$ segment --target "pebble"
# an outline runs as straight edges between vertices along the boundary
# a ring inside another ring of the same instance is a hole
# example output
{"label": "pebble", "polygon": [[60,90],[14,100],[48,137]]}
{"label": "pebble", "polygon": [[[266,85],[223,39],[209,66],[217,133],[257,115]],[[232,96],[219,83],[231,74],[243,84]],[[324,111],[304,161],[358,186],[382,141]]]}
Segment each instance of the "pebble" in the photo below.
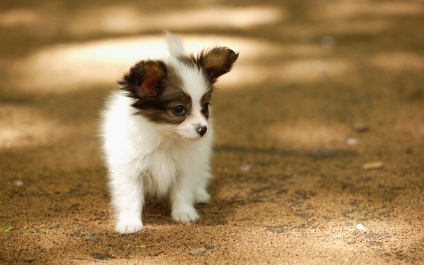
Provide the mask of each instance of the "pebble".
{"label": "pebble", "polygon": [[362,231],[365,231],[366,229],[362,224],[358,224],[358,226],[357,224],[355,228]]}
{"label": "pebble", "polygon": [[362,165],[362,168],[366,170],[370,170],[381,169],[383,166],[383,162],[379,161],[375,161],[377,162],[369,162]]}
{"label": "pebble", "polygon": [[14,185],[18,187],[23,186],[24,182],[23,184],[23,181],[19,180],[15,180],[14,182],[13,180]]}
{"label": "pebble", "polygon": [[356,123],[353,125],[353,129],[358,132],[365,132],[369,130],[369,126],[363,123]]}
{"label": "pebble", "polygon": [[244,172],[247,172],[251,170],[251,165],[242,165],[241,167],[240,165],[240,170]]}
{"label": "pebble", "polygon": [[190,255],[195,256],[199,256],[203,254],[206,250],[206,248],[202,247],[203,248],[194,249],[189,251]]}
{"label": "pebble", "polygon": [[268,227],[267,227],[266,231],[274,232],[278,234],[287,232],[288,231],[287,227],[283,226],[270,226]]}
{"label": "pebble", "polygon": [[61,224],[62,223],[55,223],[51,225],[50,224],[49,228],[59,228]]}
{"label": "pebble", "polygon": [[356,138],[351,137],[346,140],[346,144],[353,146],[358,145],[360,142],[360,140]]}
{"label": "pebble", "polygon": [[87,235],[86,235],[84,239],[88,241],[99,242],[99,239],[96,233],[94,232],[91,233]]}

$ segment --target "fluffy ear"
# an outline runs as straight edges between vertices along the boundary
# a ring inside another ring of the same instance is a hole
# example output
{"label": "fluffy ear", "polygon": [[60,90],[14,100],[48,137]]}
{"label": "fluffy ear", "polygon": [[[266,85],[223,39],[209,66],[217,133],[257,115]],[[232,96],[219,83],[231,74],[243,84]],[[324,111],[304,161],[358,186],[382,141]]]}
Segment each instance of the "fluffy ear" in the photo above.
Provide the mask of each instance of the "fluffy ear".
{"label": "fluffy ear", "polygon": [[212,82],[216,82],[217,78],[226,73],[230,71],[234,63],[238,59],[239,54],[228,48],[224,47],[217,47],[210,50],[202,51],[199,55],[197,59],[197,63],[203,68],[211,81]]}
{"label": "fluffy ear", "polygon": [[131,96],[135,98],[140,99],[151,96],[155,96],[162,87],[162,79],[166,76],[167,70],[165,63],[159,60],[143,60],[134,65],[127,74],[124,75],[123,79],[118,82],[122,89],[130,92]]}

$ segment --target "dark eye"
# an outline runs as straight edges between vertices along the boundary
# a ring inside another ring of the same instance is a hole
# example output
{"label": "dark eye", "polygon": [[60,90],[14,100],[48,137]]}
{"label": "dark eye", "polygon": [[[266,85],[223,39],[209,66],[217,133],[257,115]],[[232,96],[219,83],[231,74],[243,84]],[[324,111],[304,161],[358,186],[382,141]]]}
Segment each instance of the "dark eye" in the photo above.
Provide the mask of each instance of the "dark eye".
{"label": "dark eye", "polygon": [[208,112],[209,111],[209,107],[210,103],[205,103],[203,106],[202,111],[204,112]]}
{"label": "dark eye", "polygon": [[205,116],[207,119],[209,116],[209,107],[210,103],[205,103],[203,106],[201,112],[202,110],[202,112]]}
{"label": "dark eye", "polygon": [[187,112],[186,108],[184,106],[180,105],[177,106],[172,109],[174,114],[181,116],[186,114]]}

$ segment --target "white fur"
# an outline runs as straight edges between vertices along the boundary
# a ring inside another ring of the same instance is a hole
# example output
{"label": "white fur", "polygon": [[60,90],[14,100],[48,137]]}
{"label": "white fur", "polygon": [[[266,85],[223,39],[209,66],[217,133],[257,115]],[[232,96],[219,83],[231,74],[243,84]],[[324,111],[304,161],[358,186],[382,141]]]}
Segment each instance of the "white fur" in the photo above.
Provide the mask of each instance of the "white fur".
{"label": "white fur", "polygon": [[[167,63],[173,64],[182,78],[186,92],[190,94],[193,104],[190,116],[181,125],[161,125],[151,122],[141,115],[134,115],[137,110],[131,106],[133,100],[120,91],[113,92],[107,101],[105,109],[102,113],[101,132],[112,200],[117,220],[116,231],[120,233],[134,233],[142,229],[142,210],[146,193],[160,196],[169,195],[172,206],[172,218],[179,222],[195,222],[199,217],[194,207],[194,203],[207,203],[210,197],[206,190],[208,182],[211,177],[209,164],[212,150],[212,137],[213,133],[211,120],[207,121],[201,113],[200,100],[207,88],[203,75],[198,70],[190,69],[171,57]],[[197,125],[208,126],[207,134],[201,137],[196,132]]]}
{"label": "white fur", "polygon": [[189,117],[181,124],[177,128],[177,133],[186,139],[195,140],[199,139],[200,135],[196,131],[199,126],[204,126],[208,127],[208,122],[205,118],[201,113],[202,106],[201,105],[201,99],[205,92],[208,85],[207,84],[203,74],[197,69],[190,68],[173,57],[171,57],[167,63],[174,65],[172,66],[179,70],[182,80],[183,84],[183,88],[191,97],[193,106],[191,111],[192,115]]}
{"label": "white fur", "polygon": [[168,46],[168,49],[170,53],[170,55],[176,57],[181,56],[185,54],[183,45],[181,39],[180,39],[173,34],[169,33],[171,32],[166,32],[166,38]]}

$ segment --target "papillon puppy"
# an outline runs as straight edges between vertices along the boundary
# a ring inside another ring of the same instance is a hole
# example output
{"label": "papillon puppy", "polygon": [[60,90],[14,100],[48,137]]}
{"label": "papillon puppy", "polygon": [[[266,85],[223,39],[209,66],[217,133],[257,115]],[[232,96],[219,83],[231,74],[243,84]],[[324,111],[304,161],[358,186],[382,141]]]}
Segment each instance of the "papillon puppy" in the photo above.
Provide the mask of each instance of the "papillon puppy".
{"label": "papillon puppy", "polygon": [[104,155],[106,162],[112,202],[116,216],[116,232],[121,233],[134,233],[143,229],[142,210],[146,195],[169,196],[172,209],[171,217],[174,221],[186,223],[195,221],[200,218],[194,206],[198,203],[209,203],[210,197],[206,189],[211,176],[210,164],[213,134],[211,101],[215,83],[220,76],[230,71],[239,54],[226,47],[216,47],[201,51],[197,56],[185,54],[182,43],[175,35],[167,33],[166,37],[170,54],[169,59],[147,59],[137,62],[119,82],[119,89],[110,95],[101,117],[101,133]]}

